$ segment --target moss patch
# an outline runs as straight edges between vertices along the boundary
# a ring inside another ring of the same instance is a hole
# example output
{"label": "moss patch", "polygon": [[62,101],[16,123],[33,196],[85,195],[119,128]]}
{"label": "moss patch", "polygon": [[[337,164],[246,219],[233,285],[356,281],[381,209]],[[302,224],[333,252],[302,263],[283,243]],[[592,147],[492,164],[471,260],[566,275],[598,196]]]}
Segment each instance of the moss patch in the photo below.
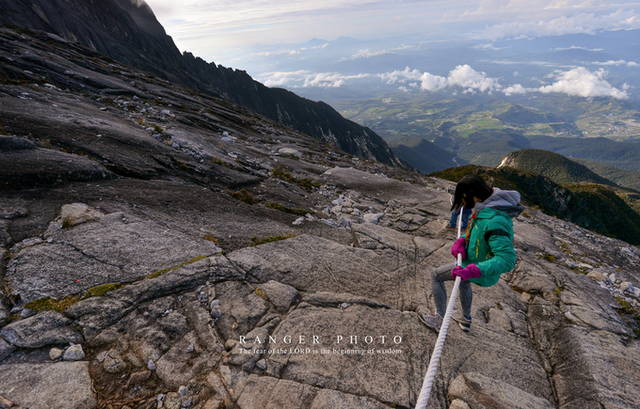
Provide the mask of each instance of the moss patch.
{"label": "moss patch", "polygon": [[240,200],[250,205],[256,204],[260,202],[258,200],[246,190],[242,188],[242,190],[234,192],[231,193],[231,196],[235,199]]}
{"label": "moss patch", "polygon": [[61,313],[65,311],[68,307],[76,303],[80,298],[80,296],[67,296],[60,300],[56,300],[51,298],[44,298],[29,302],[24,307],[30,309],[37,311],[55,311]]}
{"label": "moss patch", "polygon": [[296,234],[293,232],[288,235],[283,235],[270,237],[259,239],[256,236],[252,237],[251,236],[252,246],[256,246],[267,243],[279,241],[291,238],[296,237]]}
{"label": "moss patch", "polygon": [[186,265],[194,263],[207,257],[208,256],[198,256],[179,265],[172,267],[171,267],[156,271],[146,276],[146,278],[150,279],[158,277],[168,272],[176,270]]}
{"label": "moss patch", "polygon": [[296,209],[290,208],[278,203],[274,202],[265,202],[264,205],[269,208],[281,211],[287,213],[299,215],[303,216],[309,213],[313,214],[313,212],[305,209]]}
{"label": "moss patch", "polygon": [[218,246],[220,245],[218,239],[213,236],[211,232],[209,232],[202,238],[205,240],[212,242]]}
{"label": "moss patch", "polygon": [[81,296],[80,300],[83,300],[87,298],[93,297],[102,296],[109,292],[123,287],[122,283],[108,283],[106,284],[100,285],[92,288],[88,290]]}
{"label": "moss patch", "polygon": [[321,183],[317,182],[310,178],[298,178],[294,177],[291,173],[287,172],[283,165],[279,165],[271,172],[274,178],[275,177],[288,182],[293,183],[298,185],[304,189],[310,192],[320,187]]}

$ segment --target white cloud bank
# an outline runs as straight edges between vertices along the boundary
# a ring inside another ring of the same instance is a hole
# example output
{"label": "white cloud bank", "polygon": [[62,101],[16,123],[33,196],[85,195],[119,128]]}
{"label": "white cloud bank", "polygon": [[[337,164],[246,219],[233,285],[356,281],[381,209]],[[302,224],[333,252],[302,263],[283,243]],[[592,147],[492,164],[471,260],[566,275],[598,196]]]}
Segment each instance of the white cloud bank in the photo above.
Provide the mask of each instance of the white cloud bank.
{"label": "white cloud bank", "polygon": [[607,72],[603,67],[593,73],[584,67],[573,68],[567,71],[557,70],[548,76],[551,80],[551,84],[529,88],[516,84],[506,86],[500,85],[500,79],[490,77],[484,72],[477,71],[467,64],[455,67],[446,77],[432,74],[407,67],[403,71],[398,70],[376,75],[368,74],[346,75],[335,73],[313,73],[308,71],[282,72],[273,72],[260,76],[265,85],[271,87],[287,86],[292,87],[305,87],[338,88],[344,85],[349,80],[365,78],[378,78],[390,85],[398,85],[400,90],[407,92],[412,88],[431,92],[444,90],[450,87],[455,93],[461,89],[463,93],[488,93],[501,92],[507,96],[537,92],[544,93],[561,93],[572,96],[588,97],[610,97],[618,99],[627,99],[628,95],[626,91],[629,86],[623,85],[622,90],[615,88],[605,79]]}
{"label": "white cloud bank", "polygon": [[640,28],[640,16],[633,10],[626,10],[620,9],[610,14],[597,16],[593,13],[582,13],[572,17],[564,16],[545,21],[544,20],[534,21],[517,21],[498,24],[488,27],[482,32],[472,36],[479,39],[488,39],[493,40],[503,38],[530,38],[571,34],[594,34],[601,30],[618,30],[622,29],[627,30]]}
{"label": "white cloud bank", "polygon": [[488,77],[486,73],[477,71],[465,64],[466,65],[460,65],[450,72],[448,77],[444,77],[432,74],[427,72],[423,73],[417,70],[412,70],[408,67],[401,71],[397,70],[389,73],[379,74],[380,78],[388,84],[403,83],[410,81],[420,81],[420,89],[427,91],[436,91],[441,90],[447,87],[462,87],[465,93],[473,93],[477,91],[491,93],[502,88],[496,79]]}
{"label": "white cloud bank", "polygon": [[538,91],[544,93],[552,93],[550,92],[564,93],[572,96],[589,97],[594,97],[598,96],[611,97],[618,99],[628,99],[628,94],[624,91],[619,90],[603,79],[607,72],[602,68],[595,72],[591,72],[583,67],[579,67],[566,72],[556,71],[555,76],[555,82],[550,85],[540,87]]}
{"label": "white cloud bank", "polygon": [[265,73],[259,77],[267,87],[278,87],[289,86],[294,88],[300,86],[305,87],[338,88],[345,84],[348,80],[370,77],[370,74],[344,75],[337,73],[314,73],[304,70],[290,72],[277,72]]}
{"label": "white cloud bank", "polygon": [[617,61],[611,60],[604,62],[599,62],[597,61],[592,64],[598,65],[609,66],[618,66],[625,65],[629,67],[635,67],[639,66],[638,62],[622,60],[618,60]]}
{"label": "white cloud bank", "polygon": [[389,53],[385,50],[374,52],[370,52],[368,48],[364,50],[360,50],[355,54],[348,58],[346,57],[342,58],[341,61],[348,60],[352,60],[364,58],[369,58],[375,56],[386,54]]}
{"label": "white cloud bank", "polygon": [[595,72],[590,71],[583,67],[579,67],[566,71],[557,70],[549,76],[553,81],[552,85],[547,85],[536,88],[525,88],[520,83],[504,87],[499,83],[499,79],[490,77],[484,72],[478,72],[468,65],[461,65],[450,71],[448,77],[437,76],[427,72],[422,73],[417,70],[411,70],[407,67],[402,71],[395,71],[379,75],[381,79],[389,84],[404,83],[411,81],[420,81],[420,89],[427,91],[437,91],[450,87],[461,87],[464,93],[486,92],[490,94],[494,92],[501,92],[508,96],[516,94],[523,94],[531,92],[552,93],[563,93],[571,96],[590,97],[610,97],[618,99],[627,99],[628,95],[624,86],[622,90],[617,89],[604,79],[608,72],[602,68]]}

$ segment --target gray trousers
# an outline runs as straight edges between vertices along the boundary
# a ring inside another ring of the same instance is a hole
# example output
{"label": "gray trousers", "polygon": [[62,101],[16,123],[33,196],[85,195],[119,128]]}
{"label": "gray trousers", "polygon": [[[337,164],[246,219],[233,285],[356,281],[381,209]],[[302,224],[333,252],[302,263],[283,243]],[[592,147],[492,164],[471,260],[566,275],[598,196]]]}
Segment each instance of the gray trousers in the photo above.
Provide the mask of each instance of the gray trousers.
{"label": "gray trousers", "polygon": [[[438,315],[444,317],[447,305],[447,295],[444,281],[454,281],[451,272],[456,265],[456,263],[451,263],[432,270],[431,275],[432,292]],[[473,297],[470,283],[468,280],[460,282],[459,291],[459,296],[463,314],[467,319],[471,319],[471,306]]]}

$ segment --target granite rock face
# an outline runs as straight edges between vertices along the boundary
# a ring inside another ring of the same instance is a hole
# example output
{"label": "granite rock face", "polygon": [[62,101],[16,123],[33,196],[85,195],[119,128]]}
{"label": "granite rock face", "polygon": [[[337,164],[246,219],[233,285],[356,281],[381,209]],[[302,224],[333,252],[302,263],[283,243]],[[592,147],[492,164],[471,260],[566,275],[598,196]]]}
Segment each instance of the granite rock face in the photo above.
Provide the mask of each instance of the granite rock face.
{"label": "granite rock face", "polygon": [[91,381],[87,362],[59,362],[47,364],[9,364],[1,365],[0,378],[0,395],[14,403],[18,407],[27,407],[35,409],[63,408],[78,409],[93,409],[96,405],[97,401],[91,387]]}
{"label": "granite rock face", "polygon": [[30,348],[38,348],[49,345],[62,344],[71,342],[76,343],[80,343],[84,341],[82,335],[75,329],[71,320],[59,313],[53,312],[43,312],[32,317],[20,320],[12,323],[4,327],[0,332],[0,336],[7,342],[17,347]]}
{"label": "granite rock face", "polygon": [[[69,155],[68,167],[85,160],[112,173],[97,179],[56,178],[54,183],[8,187],[0,197],[0,395],[21,407],[129,407],[133,409],[154,407],[343,408],[414,408],[438,334],[422,325],[417,313],[434,310],[429,270],[453,261],[449,250],[455,235],[444,228],[449,218],[448,182],[362,160],[352,161],[352,156],[230,104],[171,84],[45,35],[0,28],[0,120],[14,152],[18,148],[45,169],[56,169],[55,155]],[[640,288],[640,249],[530,209],[527,216],[514,219],[517,266],[491,288],[474,287],[471,332],[450,326],[428,408],[482,408],[486,407],[629,408],[640,407],[640,376],[636,288]],[[283,148],[293,149],[301,155],[285,156]]]}

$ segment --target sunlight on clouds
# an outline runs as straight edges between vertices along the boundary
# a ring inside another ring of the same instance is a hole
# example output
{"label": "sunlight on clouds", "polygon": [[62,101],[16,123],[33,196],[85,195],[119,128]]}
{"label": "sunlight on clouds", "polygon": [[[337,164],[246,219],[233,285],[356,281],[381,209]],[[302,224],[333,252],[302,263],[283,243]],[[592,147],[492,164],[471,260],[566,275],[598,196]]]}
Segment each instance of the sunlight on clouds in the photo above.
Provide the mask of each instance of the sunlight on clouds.
{"label": "sunlight on clouds", "polygon": [[301,87],[340,88],[346,81],[350,80],[370,77],[370,74],[344,75],[337,73],[314,73],[303,70],[291,72],[271,72],[260,75],[259,78],[267,87],[280,87],[287,86],[292,88]]}
{"label": "sunlight on clouds", "polygon": [[607,74],[606,70],[602,68],[594,72],[582,67],[573,68],[567,71],[556,70],[544,77],[550,79],[542,84],[549,84],[535,88],[527,88],[518,83],[504,87],[499,83],[499,79],[490,77],[484,72],[478,72],[467,64],[456,66],[447,77],[440,76],[407,67],[403,70],[398,70],[376,75],[363,73],[355,75],[344,75],[337,73],[314,73],[304,70],[289,72],[273,72],[262,75],[261,79],[265,85],[271,87],[286,86],[294,88],[301,87],[339,88],[351,80],[365,78],[376,77],[390,85],[398,85],[399,90],[408,92],[412,89],[433,92],[451,88],[453,93],[457,94],[460,90],[464,93],[486,93],[501,92],[508,96],[535,92],[548,93],[559,93],[587,98],[592,97],[610,97],[618,99],[628,99],[626,90],[630,87],[625,84],[622,90],[617,89],[604,79]]}
{"label": "sunlight on clouds", "polygon": [[261,75],[261,80],[265,86],[270,87],[277,87],[289,85],[298,81],[306,75],[310,75],[309,71],[301,70],[293,72],[276,72],[268,73],[262,76]]}
{"label": "sunlight on clouds", "polygon": [[598,61],[591,63],[595,65],[612,66],[618,66],[625,65],[631,67],[635,67],[639,66],[639,64],[633,61],[620,60],[614,61],[615,60],[611,60],[604,62],[600,62]]}
{"label": "sunlight on clouds", "polygon": [[279,50],[277,51],[270,51],[252,54],[252,55],[261,56],[265,56],[284,55],[295,55],[300,53],[299,51],[293,50]]}
{"label": "sunlight on clouds", "polygon": [[525,88],[520,84],[516,84],[503,89],[502,91],[506,96],[510,96],[514,94],[524,94],[532,90],[530,89]]}
{"label": "sunlight on clouds", "polygon": [[369,58],[375,56],[382,55],[388,53],[386,50],[384,50],[376,52],[370,52],[368,48],[364,50],[360,50],[355,54],[348,58],[343,56],[342,61],[347,60],[353,60],[363,58]]}
{"label": "sunlight on clouds", "polygon": [[459,86],[463,88],[465,93],[469,92],[472,93],[477,91],[490,93],[500,89],[501,87],[497,79],[488,77],[486,73],[477,71],[465,64],[457,66],[454,70],[450,71],[448,77],[437,76],[427,72],[422,73],[417,70],[410,70],[409,66],[402,71],[397,70],[389,73],[380,74],[379,77],[388,84],[405,83],[409,81],[420,81],[420,89],[427,91],[437,91],[449,87]]}
{"label": "sunlight on clouds", "polygon": [[599,96],[612,97],[618,99],[627,99],[628,95],[625,91],[621,91],[613,87],[610,83],[603,79],[608,72],[602,68],[595,72],[591,72],[582,66],[568,71],[557,71],[554,73],[555,81],[553,84],[539,88],[539,92],[546,93],[556,92],[567,94],[572,96],[589,97],[595,97]]}
{"label": "sunlight on clouds", "polygon": [[473,92],[477,91],[490,93],[495,90],[499,90],[501,87],[497,79],[491,78],[484,72],[479,72],[475,70],[468,65],[458,66],[450,72],[447,81],[448,84],[452,86],[458,86],[465,88],[465,92]]}
{"label": "sunlight on clouds", "polygon": [[473,36],[478,39],[519,38],[532,38],[544,36],[552,36],[570,34],[594,34],[599,30],[636,29],[640,28],[640,20],[634,10],[626,11],[621,9],[608,15],[598,16],[592,13],[582,13],[576,16],[572,17],[563,16],[547,21],[542,20],[529,22],[517,21],[490,26],[484,31]]}
{"label": "sunlight on clouds", "polygon": [[593,49],[589,49],[585,47],[577,46],[573,46],[573,45],[570,47],[557,47],[556,46],[555,51],[572,50],[578,49],[581,50],[589,51],[594,52],[603,51],[605,50],[601,48]]}

